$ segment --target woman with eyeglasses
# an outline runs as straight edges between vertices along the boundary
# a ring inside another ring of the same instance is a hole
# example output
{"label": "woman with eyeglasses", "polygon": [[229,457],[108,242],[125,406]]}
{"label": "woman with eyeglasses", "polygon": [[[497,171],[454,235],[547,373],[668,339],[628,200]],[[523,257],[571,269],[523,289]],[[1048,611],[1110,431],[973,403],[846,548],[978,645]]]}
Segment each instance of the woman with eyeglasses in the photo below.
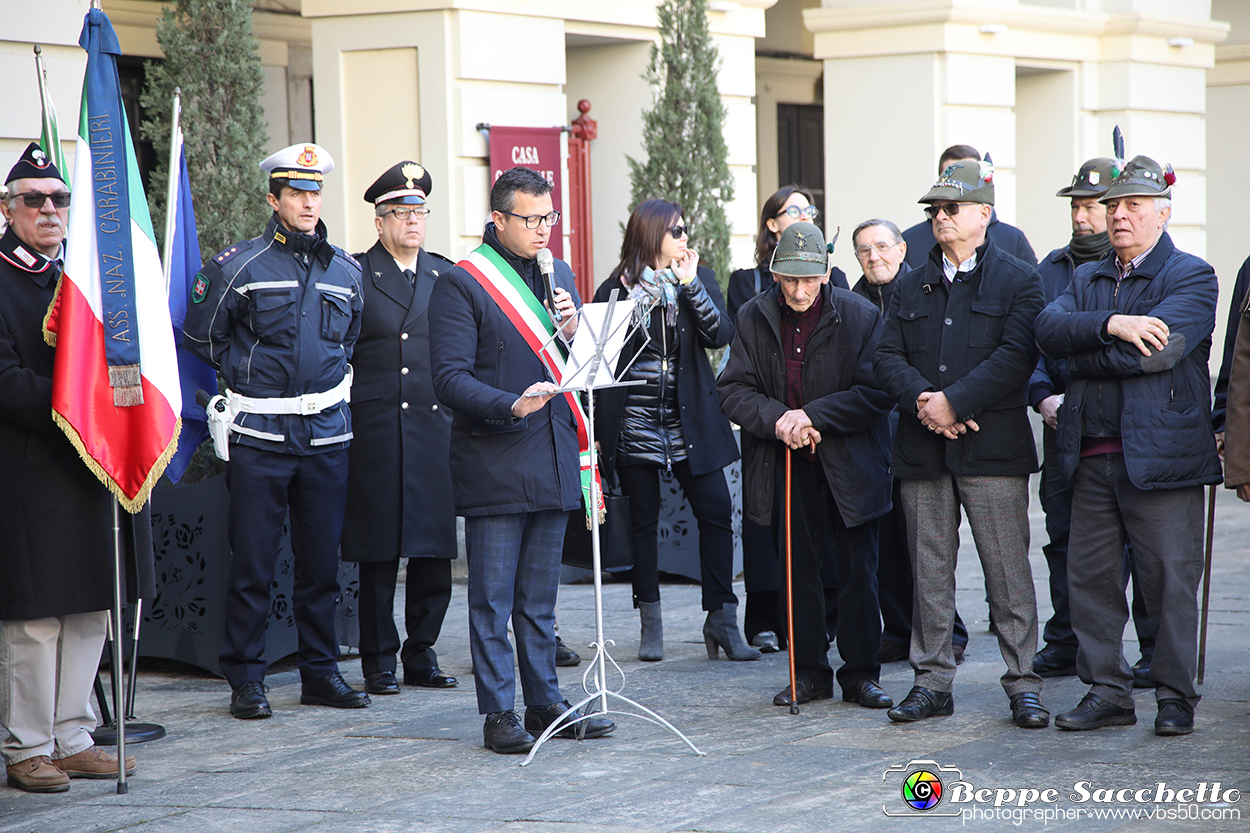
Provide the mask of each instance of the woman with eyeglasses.
{"label": "woman with eyeglasses", "polygon": [[[768,198],[762,207],[759,228],[756,238],[755,268],[737,270],[731,274],[727,289],[728,312],[735,319],[739,306],[770,287],[773,281],[769,266],[780,236],[789,225],[801,221],[816,223],[820,212],[812,203],[812,193],[799,185],[788,185],[781,188]],[[834,266],[831,275],[831,283],[840,288],[849,289],[845,272]]]}
{"label": "woman with eyeglasses", "polygon": [[[767,654],[785,648],[784,618],[778,590],[776,534],[771,527],[755,524],[744,517],[742,536],[744,577],[746,589],[744,628],[749,643]],[[755,267],[732,272],[728,285],[728,312],[735,321],[740,306],[771,286],[773,282],[770,266],[775,248],[784,230],[793,223],[801,221],[816,223],[819,212],[812,203],[812,193],[799,185],[787,185],[778,190],[763,203],[756,242]],[[836,578],[831,567],[825,577],[828,599],[836,604]],[[834,266],[830,278],[833,286],[848,289],[846,274]],[[833,640],[836,618],[836,607],[831,610],[829,637]],[[743,453],[753,440],[749,433],[742,432]]]}
{"label": "woman with eyeglasses", "polygon": [[659,589],[657,528],[661,503],[660,472],[671,472],[680,485],[698,523],[703,607],[708,614],[702,630],[709,658],[717,658],[722,647],[731,660],[757,659],[762,654],[745,643],[737,627],[737,600],[732,589],[732,505],[723,469],[739,457],[730,426],[720,411],[715,378],[704,348],[718,348],[728,343],[734,331],[712,271],[699,265],[699,254],[688,246],[688,231],[680,204],[653,198],[640,204],[627,221],[619,263],[594,295],[595,302],[606,301],[614,289],[651,307],[640,322],[650,340],[639,331],[623,349],[620,370],[637,354],[624,379],[642,384],[608,389],[597,397],[596,419],[604,477],[618,476],[623,492],[629,496],[635,561],[632,573],[634,604],[641,616],[640,661],[657,661],[663,659],[663,630]]}

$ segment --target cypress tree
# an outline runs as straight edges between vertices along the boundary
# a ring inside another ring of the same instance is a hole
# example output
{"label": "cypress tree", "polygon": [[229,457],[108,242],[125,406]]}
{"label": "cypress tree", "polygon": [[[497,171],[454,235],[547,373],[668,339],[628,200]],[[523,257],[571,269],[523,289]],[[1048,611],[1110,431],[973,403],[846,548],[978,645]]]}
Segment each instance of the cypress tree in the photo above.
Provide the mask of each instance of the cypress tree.
{"label": "cypress tree", "polygon": [[729,227],[724,207],[733,197],[733,182],[728,166],[724,134],[725,110],[717,85],[719,53],[707,30],[707,0],[661,0],[657,8],[661,43],[652,45],[646,79],[657,93],[652,109],[643,112],[645,164],[627,157],[631,179],[631,210],[647,198],[658,197],[678,202],[684,209],[684,219],[693,226],[692,246],[700,252],[701,263],[714,269],[723,290],[729,275]]}
{"label": "cypress tree", "polygon": [[259,235],[270,213],[265,203],[266,178],[258,167],[267,140],[264,113],[259,100],[265,83],[252,24],[252,4],[246,0],[173,0],[158,21],[156,35],[166,59],[147,63],[145,88],[140,100],[147,113],[142,127],[144,136],[152,140],[158,157],[148,198],[158,237],[163,245],[168,176],[173,93],[177,86],[182,90],[180,126],[183,132],[201,250],[205,259],[234,242]]}

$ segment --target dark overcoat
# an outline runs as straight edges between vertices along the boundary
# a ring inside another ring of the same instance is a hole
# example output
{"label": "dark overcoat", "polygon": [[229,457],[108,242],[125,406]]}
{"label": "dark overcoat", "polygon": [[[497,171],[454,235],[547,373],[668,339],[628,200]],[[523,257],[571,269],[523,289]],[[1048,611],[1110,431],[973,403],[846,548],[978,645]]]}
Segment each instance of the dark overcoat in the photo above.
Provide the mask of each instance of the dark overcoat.
{"label": "dark overcoat", "polygon": [[[577,432],[573,414],[565,396],[557,396],[540,409],[520,419],[511,416],[512,405],[531,384],[551,380],[542,363],[500,307],[470,273],[458,265],[444,273],[435,284],[430,303],[430,348],[434,387],[440,403],[453,409],[450,459],[456,512],[467,517],[578,509],[582,506]],[[487,224],[483,239],[515,269],[531,290],[542,287],[535,260],[523,260],[506,251],[496,238],[494,224]],[[563,260],[555,259],[554,283],[568,291],[580,307],[571,268]]]}
{"label": "dark overcoat", "polygon": [[[29,253],[10,228],[0,240],[0,507],[0,620],[26,620],[110,609],[113,604],[113,496],[90,471],[52,417],[51,398],[55,351],[44,342],[42,326],[56,287],[57,268],[39,256],[28,266]],[[154,597],[151,516],[146,508],[136,516],[122,511],[124,570],[129,577],[124,597]]]}
{"label": "dark overcoat", "polygon": [[[802,369],[803,408],[822,437],[815,450],[843,521],[849,528],[883,516],[891,507],[889,412],[894,408],[891,398],[879,388],[871,366],[871,357],[881,329],[881,318],[871,304],[849,292],[826,285],[822,288],[823,300],[819,321],[808,342]],[[750,520],[767,526],[772,518],[777,466],[784,464],[785,445],[775,438],[775,423],[790,408],[786,403],[786,368],[782,355],[780,289],[776,284],[741,307],[730,359],[718,382],[723,412],[756,439],[748,446],[744,463],[743,509]]]}
{"label": "dark overcoat", "polygon": [[[895,289],[872,363],[879,383],[901,407],[893,454],[893,474],[900,478],[935,478],[949,474],[973,476],[1023,476],[1038,471],[1037,453],[1026,408],[1026,386],[1039,356],[1032,326],[1043,305],[1043,290],[1037,271],[1028,264],[999,250],[991,239],[977,249],[977,265],[972,271],[958,274],[948,288],[943,273],[940,248],[934,246],[925,267],[895,277]],[[980,429],[950,441],[927,429],[916,417],[916,399],[924,391],[943,391],[960,421],[975,420]]]}
{"label": "dark overcoat", "polygon": [[[692,474],[698,476],[718,471],[738,459],[738,451],[729,421],[721,414],[715,376],[704,348],[717,348],[728,344],[734,332],[732,320],[725,310],[724,299],[711,268],[698,267],[698,278],[720,314],[711,332],[704,336],[684,292],[679,292],[676,328],[678,333],[677,401],[687,459]],[[606,388],[596,396],[596,439],[600,442],[602,466],[609,477],[614,473],[621,420],[629,387]],[[595,302],[606,302],[613,288],[621,288],[621,297],[629,294],[617,281],[608,280],[601,284],[594,297]],[[640,332],[623,349],[618,371],[640,347],[643,336]],[[651,315],[662,319],[662,309],[658,306]]]}
{"label": "dark overcoat", "polygon": [[349,451],[349,480],[342,548],[343,561],[390,561],[400,557],[456,558],[456,530],[449,457],[452,414],[436,400],[430,367],[428,307],[433,285],[453,264],[441,256],[421,250],[416,263],[414,288],[379,240],[368,252],[355,256],[361,265],[364,306],[362,325],[353,356],[354,375],[351,401],[354,435]]}

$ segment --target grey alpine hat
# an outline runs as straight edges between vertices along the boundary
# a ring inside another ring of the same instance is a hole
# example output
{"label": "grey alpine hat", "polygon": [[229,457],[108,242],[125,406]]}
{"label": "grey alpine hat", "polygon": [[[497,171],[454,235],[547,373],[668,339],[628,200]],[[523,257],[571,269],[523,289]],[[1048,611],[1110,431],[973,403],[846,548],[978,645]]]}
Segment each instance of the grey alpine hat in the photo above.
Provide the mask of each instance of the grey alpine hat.
{"label": "grey alpine hat", "polygon": [[1120,168],[1107,191],[1101,195],[1099,201],[1104,203],[1111,200],[1131,196],[1170,197],[1172,185],[1176,182],[1176,176],[1170,164],[1163,168],[1154,160],[1143,155],[1139,155],[1125,163],[1117,161],[1116,167]]}
{"label": "grey alpine hat", "polygon": [[929,203],[940,200],[994,205],[994,188],[993,184],[994,168],[987,153],[985,161],[965,160],[951,163],[942,173],[935,184],[918,202]]}
{"label": "grey alpine hat", "polygon": [[828,254],[823,234],[816,225],[806,222],[796,222],[787,227],[782,234],[773,255],[770,271],[776,274],[792,277],[822,277],[828,272]]}
{"label": "grey alpine hat", "polygon": [[1074,177],[1070,185],[1056,192],[1056,196],[1077,198],[1082,197],[1097,197],[1106,192],[1114,178],[1114,170],[1115,160],[1110,158],[1098,157],[1086,161]]}

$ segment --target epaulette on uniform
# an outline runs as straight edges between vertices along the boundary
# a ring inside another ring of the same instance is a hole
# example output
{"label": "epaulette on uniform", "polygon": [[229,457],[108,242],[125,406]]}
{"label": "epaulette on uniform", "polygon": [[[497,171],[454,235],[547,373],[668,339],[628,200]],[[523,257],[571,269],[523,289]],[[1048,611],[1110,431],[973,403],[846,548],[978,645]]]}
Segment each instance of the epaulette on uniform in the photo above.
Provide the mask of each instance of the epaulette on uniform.
{"label": "epaulette on uniform", "polygon": [[454,266],[456,262],[438,253],[427,250],[426,249],[426,253],[430,255],[436,259],[441,261],[449,266]]}
{"label": "epaulette on uniform", "polygon": [[338,247],[334,247],[335,253],[356,267],[357,270],[363,272],[363,269],[360,264],[353,255]]}
{"label": "epaulette on uniform", "polygon": [[231,245],[214,256],[213,261],[219,266],[223,266],[242,253],[250,249],[252,241],[250,240]]}

